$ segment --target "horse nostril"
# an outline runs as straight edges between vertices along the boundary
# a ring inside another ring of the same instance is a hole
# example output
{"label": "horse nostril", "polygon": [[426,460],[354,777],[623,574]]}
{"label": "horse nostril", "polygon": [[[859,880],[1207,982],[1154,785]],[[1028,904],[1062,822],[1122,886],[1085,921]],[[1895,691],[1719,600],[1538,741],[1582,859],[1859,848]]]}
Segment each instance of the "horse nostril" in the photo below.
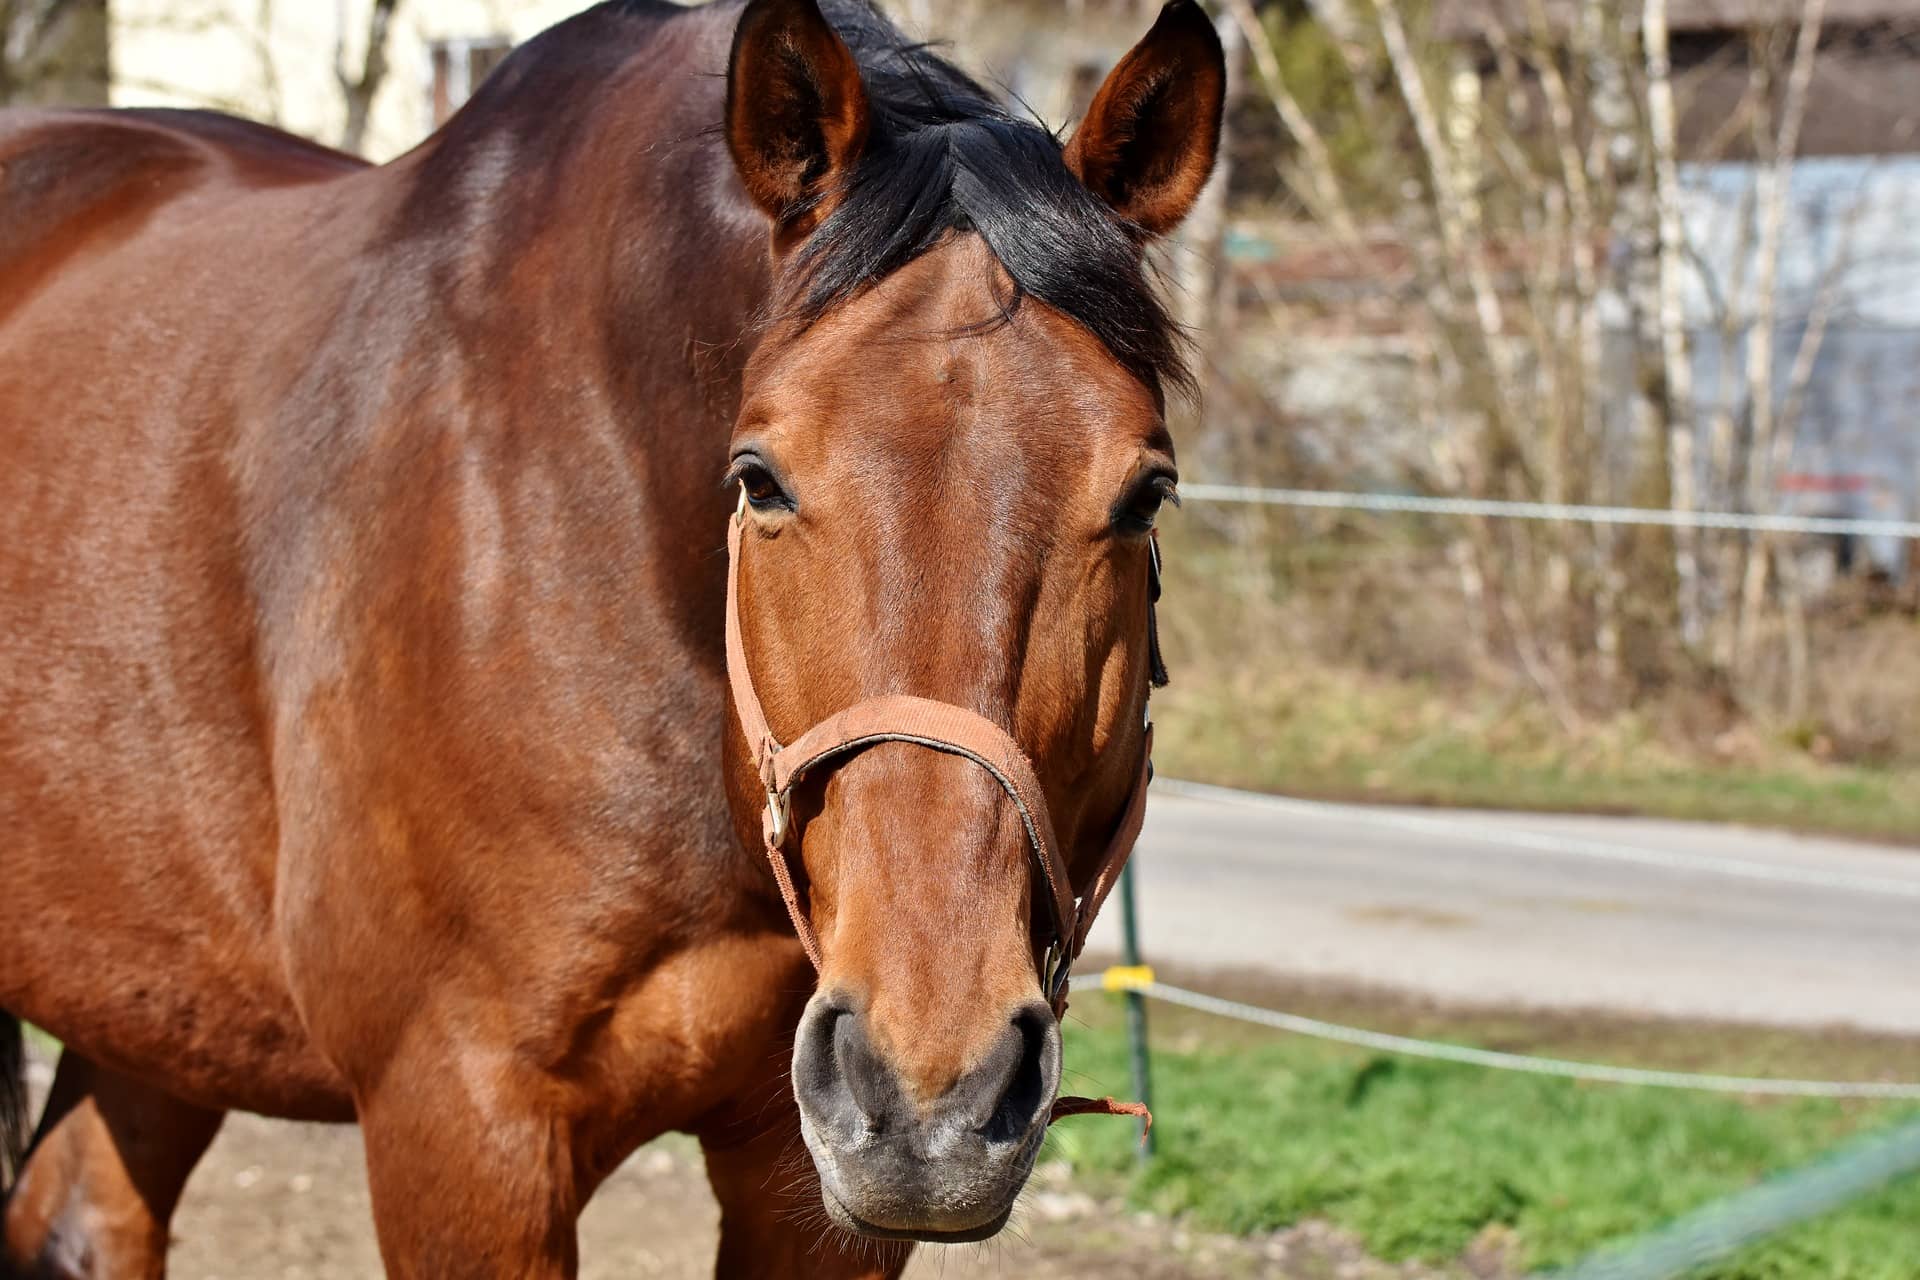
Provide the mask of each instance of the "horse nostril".
{"label": "horse nostril", "polygon": [[986,1054],[942,1096],[924,1108],[911,1102],[893,1065],[872,1045],[864,1017],[846,1002],[824,999],[808,1010],[797,1033],[792,1077],[795,1093],[815,1131],[833,1144],[857,1145],[888,1136],[918,1135],[910,1140],[938,1151],[967,1134],[993,1145],[1022,1143],[1028,1136],[1057,1089],[1060,1065],[1059,1030],[1050,1010],[1039,1002],[1018,1008]]}
{"label": "horse nostril", "polygon": [[833,1053],[839,1074],[854,1104],[865,1118],[869,1129],[884,1130],[889,1119],[905,1112],[904,1098],[894,1074],[873,1049],[864,1030],[864,1019],[851,1012],[845,1012],[835,1020],[832,1037]]}
{"label": "horse nostril", "polygon": [[975,1076],[981,1100],[990,1103],[991,1110],[977,1127],[982,1136],[993,1142],[1015,1142],[1025,1137],[1057,1089],[1060,1060],[1058,1024],[1046,1006],[1032,1003],[1015,1014],[1001,1048],[989,1057]]}
{"label": "horse nostril", "polygon": [[837,1001],[817,1003],[805,1015],[797,1035],[792,1079],[797,1098],[805,1104],[816,1124],[846,1142],[873,1128],[875,1096],[872,1054],[860,1029],[861,1018],[853,1009]]}

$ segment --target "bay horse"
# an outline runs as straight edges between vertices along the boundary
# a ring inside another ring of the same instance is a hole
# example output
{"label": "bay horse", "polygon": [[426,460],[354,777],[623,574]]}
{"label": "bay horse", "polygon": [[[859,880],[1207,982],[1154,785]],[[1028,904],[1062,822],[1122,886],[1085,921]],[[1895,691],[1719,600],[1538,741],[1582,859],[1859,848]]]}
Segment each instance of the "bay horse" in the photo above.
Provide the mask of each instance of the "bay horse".
{"label": "bay horse", "polygon": [[722,1215],[717,1271],[726,1276],[897,1276],[914,1242],[981,1239],[1003,1226],[1057,1104],[1059,983],[1144,798],[1156,512],[1175,489],[1165,396],[1184,382],[1180,335],[1155,295],[1143,254],[1187,214],[1213,166],[1226,79],[1218,38],[1195,3],[1175,0],[1110,75],[1065,146],[857,0],[612,0],[528,42],[419,149],[378,168],[247,122],[192,111],[32,112],[0,119],[0,995],[13,1058],[23,1018],[64,1045],[49,1100],[6,1199],[0,1270],[23,1276],[161,1277],[176,1198],[228,1109],[361,1124],[382,1259],[394,1277],[573,1276],[576,1217],[595,1186],[640,1144],[674,1129],[698,1136]]}

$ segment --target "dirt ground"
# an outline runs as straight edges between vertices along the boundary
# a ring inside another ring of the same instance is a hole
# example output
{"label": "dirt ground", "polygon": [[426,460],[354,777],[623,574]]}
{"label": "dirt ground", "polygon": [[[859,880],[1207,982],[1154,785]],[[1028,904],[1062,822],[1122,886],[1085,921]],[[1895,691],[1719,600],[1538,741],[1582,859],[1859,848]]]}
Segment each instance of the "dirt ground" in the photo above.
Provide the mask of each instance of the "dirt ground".
{"label": "dirt ground", "polygon": [[[175,1280],[376,1280],[381,1276],[357,1128],[305,1125],[234,1114],[194,1175],[175,1220],[170,1270]],[[1334,1232],[1314,1224],[1252,1241],[1205,1235],[1076,1192],[1065,1166],[1044,1165],[1036,1173],[1010,1231],[988,1244],[920,1249],[908,1274],[916,1280],[985,1280],[989,1276],[1065,1280],[1207,1280],[1265,1276],[1282,1280],[1438,1280],[1439,1272],[1374,1263]],[[688,1140],[668,1139],[640,1152],[596,1194],[581,1222],[582,1280],[710,1276],[719,1215],[704,1180],[698,1148]],[[30,1078],[40,1093],[52,1075],[46,1062],[34,1062]]]}
{"label": "dirt ground", "polygon": [[[197,1173],[176,1220],[175,1275],[213,1280],[342,1280],[379,1275],[357,1129],[294,1125],[236,1116]],[[582,1276],[592,1279],[710,1276],[719,1214],[704,1181],[698,1149],[690,1143],[667,1141],[639,1153],[593,1199],[581,1223]],[[1094,1277],[1110,1275],[1117,1251],[1127,1257],[1139,1276],[1170,1279],[1231,1274],[1156,1237],[1170,1233],[1125,1222],[1061,1221],[1084,1208],[1068,1192],[1031,1193],[1025,1229],[1031,1245],[1008,1239],[985,1246],[923,1251],[912,1274],[956,1280],[978,1276]],[[1260,1274],[1257,1268],[1235,1265],[1240,1274]]]}

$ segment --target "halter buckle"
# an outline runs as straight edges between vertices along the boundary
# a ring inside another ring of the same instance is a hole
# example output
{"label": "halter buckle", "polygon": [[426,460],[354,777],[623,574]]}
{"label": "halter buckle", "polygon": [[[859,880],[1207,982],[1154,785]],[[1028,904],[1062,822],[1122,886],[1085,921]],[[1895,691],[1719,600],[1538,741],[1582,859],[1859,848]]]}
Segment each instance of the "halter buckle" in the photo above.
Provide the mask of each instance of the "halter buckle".
{"label": "halter buckle", "polygon": [[1072,960],[1065,940],[1057,935],[1045,953],[1042,970],[1042,989],[1047,1002],[1057,1010],[1068,983]]}
{"label": "halter buckle", "polygon": [[790,824],[790,796],[770,787],[767,791],[766,811],[767,835],[773,847],[778,848],[782,846]]}

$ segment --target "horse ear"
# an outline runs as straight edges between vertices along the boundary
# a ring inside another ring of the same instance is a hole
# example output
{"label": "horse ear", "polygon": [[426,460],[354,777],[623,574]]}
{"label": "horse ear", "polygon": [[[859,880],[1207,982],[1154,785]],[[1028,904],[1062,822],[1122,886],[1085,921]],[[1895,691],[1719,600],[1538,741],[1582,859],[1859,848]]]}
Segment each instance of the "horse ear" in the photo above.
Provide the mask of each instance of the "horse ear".
{"label": "horse ear", "polygon": [[1150,31],[1117,65],[1098,91],[1064,153],[1068,166],[1084,184],[1124,218],[1150,235],[1163,235],[1176,227],[1192,209],[1212,169],[1219,144],[1226,89],[1226,65],[1221,43],[1212,23],[1194,0],[1170,0]]}
{"label": "horse ear", "polygon": [[812,226],[821,214],[821,201],[861,157],[868,135],[868,103],[857,60],[821,13],[817,0],[752,0],[743,12],[735,32],[728,69],[725,133],[735,164],[747,192],[785,235]]}

